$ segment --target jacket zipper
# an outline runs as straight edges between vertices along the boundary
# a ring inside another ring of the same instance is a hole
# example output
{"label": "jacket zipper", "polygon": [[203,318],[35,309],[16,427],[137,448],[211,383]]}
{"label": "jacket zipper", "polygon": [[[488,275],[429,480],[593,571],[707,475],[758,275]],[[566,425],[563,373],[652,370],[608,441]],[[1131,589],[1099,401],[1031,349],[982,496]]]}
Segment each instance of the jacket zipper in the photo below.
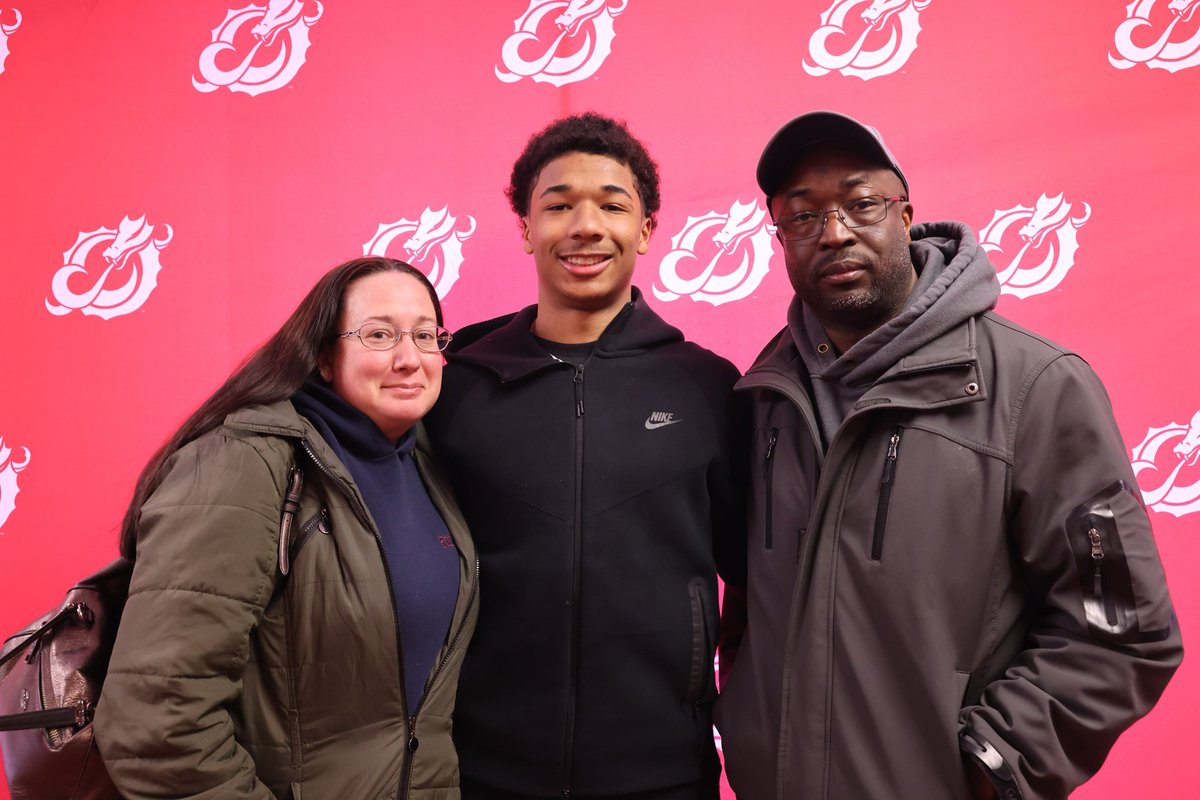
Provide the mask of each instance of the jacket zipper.
{"label": "jacket zipper", "polygon": [[565,800],[569,800],[572,794],[573,752],[575,726],[578,672],[580,609],[580,586],[582,566],[582,525],[583,519],[582,496],[583,486],[584,400],[583,395],[584,363],[575,364],[573,380],[576,418],[574,533],[573,540],[573,566],[571,592],[571,626],[569,640],[569,685],[564,742],[562,791],[560,796]]}
{"label": "jacket zipper", "polygon": [[1103,547],[1104,543],[1099,527],[1089,519],[1090,524],[1087,533],[1090,555],[1094,566],[1092,591],[1096,600],[1103,608],[1108,625],[1115,626],[1119,622],[1116,611],[1115,603],[1110,595],[1104,591],[1103,576],[1103,566],[1105,555]]}
{"label": "jacket zipper", "polygon": [[771,427],[765,457],[765,527],[764,544],[766,550],[771,550],[773,546],[773,462],[774,454],[779,435],[779,427]]}
{"label": "jacket zipper", "polygon": [[884,461],[870,555],[870,559],[874,561],[881,561],[883,543],[894,480],[895,469],[898,458],[898,450],[901,439],[902,428],[898,426],[892,431]]}
{"label": "jacket zipper", "polygon": [[414,762],[412,755],[416,753],[420,743],[415,730],[418,717],[431,688],[451,657],[466,625],[477,595],[480,572],[480,560],[476,555],[471,588],[463,615],[448,645],[442,658],[431,673],[424,690],[409,718],[409,739],[407,745],[410,756],[407,761],[399,798],[402,800],[408,796]]}
{"label": "jacket zipper", "polygon": [[[306,453],[322,473],[326,475],[332,482],[343,487],[343,492],[352,503],[359,518],[372,532],[378,547],[388,583],[389,595],[393,610],[396,633],[400,695],[403,714],[408,723],[408,749],[411,755],[419,744],[413,734],[412,724],[414,716],[408,713],[408,702],[405,691],[404,660],[400,616],[396,605],[393,576],[381,536],[373,523],[369,514],[360,501],[341,479],[333,475],[315,453],[308,441],[302,438],[300,442]],[[412,757],[408,758],[409,768],[405,772],[398,797],[402,800],[407,797]]]}

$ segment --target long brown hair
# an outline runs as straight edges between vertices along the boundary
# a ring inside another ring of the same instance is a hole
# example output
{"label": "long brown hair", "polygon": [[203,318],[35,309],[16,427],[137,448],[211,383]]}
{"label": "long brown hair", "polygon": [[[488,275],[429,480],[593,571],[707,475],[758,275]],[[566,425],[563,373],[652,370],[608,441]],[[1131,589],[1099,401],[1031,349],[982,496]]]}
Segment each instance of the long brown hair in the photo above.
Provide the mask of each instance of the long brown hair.
{"label": "long brown hair", "polygon": [[149,461],[138,478],[130,505],[123,519],[120,537],[120,552],[127,558],[134,558],[141,507],[162,482],[167,460],[184,445],[222,424],[228,414],[249,406],[276,402],[293,396],[307,380],[318,378],[317,362],[322,350],[335,340],[347,289],[357,280],[373,274],[393,271],[413,276],[426,288],[434,306],[437,324],[443,324],[442,309],[435,289],[420,271],[402,261],[381,257],[363,257],[348,261],[332,269],[322,277],[278,331],[246,360],[180,427]]}

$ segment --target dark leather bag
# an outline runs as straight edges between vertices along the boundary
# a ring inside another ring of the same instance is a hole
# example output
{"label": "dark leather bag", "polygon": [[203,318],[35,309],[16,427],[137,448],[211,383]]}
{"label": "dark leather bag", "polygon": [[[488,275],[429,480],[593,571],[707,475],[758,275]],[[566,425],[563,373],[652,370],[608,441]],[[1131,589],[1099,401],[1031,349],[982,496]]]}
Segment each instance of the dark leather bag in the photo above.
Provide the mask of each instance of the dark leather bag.
{"label": "dark leather bag", "polygon": [[92,718],[100,693],[128,592],[133,563],[120,558],[70,589],[61,605],[6,640],[0,651],[0,747],[13,800],[121,800],[110,779],[93,740]]}
{"label": "dark leather bag", "polygon": [[[6,640],[0,651],[0,746],[12,800],[122,800],[107,772],[93,738],[92,720],[107,670],[130,586],[133,562],[120,557],[99,572],[78,582],[67,594],[62,604]],[[295,545],[291,534],[303,484],[303,473],[298,465],[291,469],[281,513],[278,569],[286,577]]]}

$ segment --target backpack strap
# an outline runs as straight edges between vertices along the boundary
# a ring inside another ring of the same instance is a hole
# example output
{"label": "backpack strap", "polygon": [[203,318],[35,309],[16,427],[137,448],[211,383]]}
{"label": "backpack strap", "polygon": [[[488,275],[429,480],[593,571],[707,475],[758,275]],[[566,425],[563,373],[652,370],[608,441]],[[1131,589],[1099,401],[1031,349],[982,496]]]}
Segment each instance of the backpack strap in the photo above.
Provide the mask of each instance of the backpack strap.
{"label": "backpack strap", "polygon": [[278,564],[281,575],[286,576],[290,569],[290,555],[291,535],[295,515],[299,507],[300,498],[303,485],[303,474],[298,461],[289,472],[287,491],[283,502],[280,529],[278,556]]}

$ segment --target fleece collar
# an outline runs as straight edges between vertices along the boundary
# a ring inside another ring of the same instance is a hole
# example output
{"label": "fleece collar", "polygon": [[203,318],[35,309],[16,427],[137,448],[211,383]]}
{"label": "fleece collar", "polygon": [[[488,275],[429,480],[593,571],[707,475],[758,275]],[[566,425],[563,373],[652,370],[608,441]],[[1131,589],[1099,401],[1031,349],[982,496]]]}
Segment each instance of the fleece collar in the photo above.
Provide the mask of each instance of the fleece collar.
{"label": "fleece collar", "polygon": [[[540,346],[531,331],[537,312],[537,305],[530,305],[511,315],[471,326],[456,334],[448,354],[449,361],[478,365],[494,371],[503,381],[513,380],[555,366],[559,363]],[[633,286],[632,298],[605,328],[597,342],[593,355],[602,358],[614,358],[632,356],[666,344],[684,341],[682,332],[667,323],[646,304],[640,291]]]}

